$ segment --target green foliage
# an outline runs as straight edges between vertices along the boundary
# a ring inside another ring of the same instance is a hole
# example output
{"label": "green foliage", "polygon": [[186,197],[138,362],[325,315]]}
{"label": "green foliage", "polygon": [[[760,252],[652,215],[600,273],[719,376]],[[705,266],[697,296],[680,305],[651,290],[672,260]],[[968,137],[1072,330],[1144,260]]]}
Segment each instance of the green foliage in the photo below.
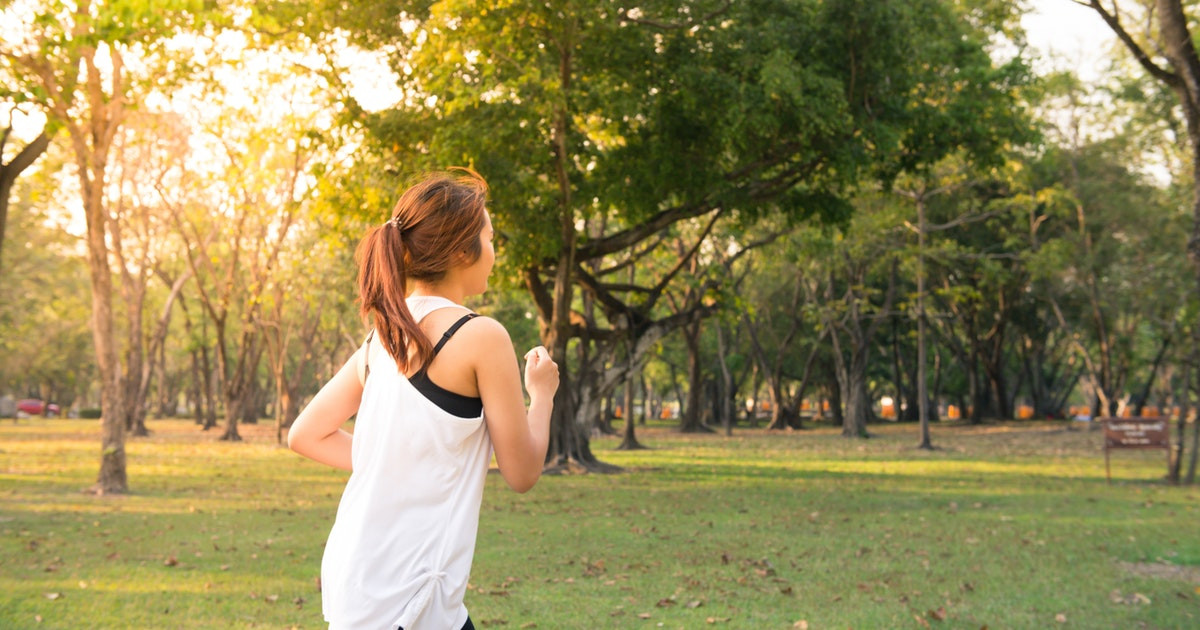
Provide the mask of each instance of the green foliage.
{"label": "green foliage", "polygon": [[791,216],[843,220],[851,213],[843,189],[867,172],[889,177],[903,169],[920,167],[961,146],[983,158],[1005,143],[1019,141],[1020,112],[1013,92],[1026,78],[1019,63],[993,69],[979,38],[939,1],[904,7],[890,3],[822,3],[780,0],[766,3],[650,3],[629,14],[616,3],[510,3],[482,6],[462,0],[413,11],[406,36],[398,39],[392,61],[408,98],[397,108],[374,116],[370,127],[405,170],[462,163],[474,165],[493,183],[493,213],[516,266],[552,256],[559,249],[560,216],[581,220],[612,214],[611,230],[638,224],[669,207],[728,207],[752,217],[776,207]]}

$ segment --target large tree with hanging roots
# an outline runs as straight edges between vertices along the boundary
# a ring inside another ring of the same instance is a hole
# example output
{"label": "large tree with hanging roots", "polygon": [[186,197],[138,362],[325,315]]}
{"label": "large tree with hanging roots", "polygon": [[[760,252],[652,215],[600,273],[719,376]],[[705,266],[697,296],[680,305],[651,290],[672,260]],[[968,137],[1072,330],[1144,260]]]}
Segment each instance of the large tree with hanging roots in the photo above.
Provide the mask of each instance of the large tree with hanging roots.
{"label": "large tree with hanging roots", "polygon": [[[618,344],[633,351],[707,313],[703,302],[677,313],[645,306],[665,289],[660,282],[689,282],[692,278],[666,264],[661,275],[625,285],[621,273],[657,247],[680,222],[729,217],[746,225],[771,212],[799,219],[841,220],[849,214],[848,190],[863,181],[884,180],[994,133],[994,126],[1012,118],[1017,65],[996,67],[986,53],[986,37],[960,4],[934,0],[908,2],[784,0],[750,3],[710,0],[628,3],[574,0],[490,2],[448,0],[422,3],[320,4],[310,15],[287,17],[288,6],[280,4],[279,24],[312,32],[337,24],[358,45],[386,52],[403,94],[393,109],[357,118],[370,129],[383,158],[405,171],[468,163],[490,180],[492,216],[501,238],[501,274],[530,292],[540,324],[541,340],[562,368],[562,383],[556,398],[548,466],[574,463],[590,470],[605,468],[589,450],[590,411],[582,406],[575,350],[582,344]],[[955,86],[925,98],[934,82]],[[593,317],[586,304],[597,304],[604,317]],[[400,19],[376,19],[390,11],[400,12]]]}

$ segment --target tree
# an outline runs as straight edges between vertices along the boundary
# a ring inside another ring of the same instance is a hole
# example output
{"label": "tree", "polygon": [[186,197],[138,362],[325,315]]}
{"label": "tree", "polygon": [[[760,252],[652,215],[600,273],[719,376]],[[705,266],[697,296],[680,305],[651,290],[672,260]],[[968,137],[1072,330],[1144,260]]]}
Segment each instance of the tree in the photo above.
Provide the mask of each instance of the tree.
{"label": "tree", "polygon": [[[768,429],[802,428],[800,417],[802,401],[809,387],[817,358],[825,348],[829,329],[820,325],[816,311],[824,283],[826,267],[816,258],[806,255],[811,245],[809,239],[825,240],[820,230],[802,230],[784,238],[772,248],[764,250],[756,262],[750,281],[745,283],[741,320],[748,333],[751,353],[766,387],[771,409]],[[789,396],[787,381],[799,381]]]}
{"label": "tree", "polygon": [[[955,14],[939,1],[900,6],[891,3],[784,0],[754,4],[702,1],[687,3],[652,2],[631,10],[614,2],[517,2],[484,10],[472,1],[458,0],[422,6],[405,15],[398,34],[394,22],[364,30],[357,40],[394,43],[392,61],[405,95],[396,108],[369,120],[375,135],[405,163],[423,166],[471,162],[493,185],[492,211],[510,270],[515,268],[537,307],[544,343],[564,370],[552,424],[551,462],[575,461],[594,467],[585,432],[588,415],[576,409],[577,369],[570,369],[572,340],[601,338],[606,331],[588,331],[577,288],[589,286],[588,265],[610,268],[636,260],[671,225],[720,212],[752,218],[777,208],[795,218],[845,216],[849,209],[842,190],[864,174],[884,176],[937,157],[958,138],[937,114],[947,103],[913,106],[915,94],[955,74],[949,94],[998,94],[983,107],[960,106],[956,116],[1003,119],[1012,73],[994,71],[978,37],[963,39]],[[614,296],[625,306],[610,305],[613,313],[635,313],[641,292]],[[597,222],[605,227],[598,234],[586,230]],[[918,45],[929,40],[942,41],[942,47]],[[631,329],[652,324],[634,320]]]}
{"label": "tree", "polygon": [[[1122,4],[1115,0],[1106,4],[1100,0],[1077,1],[1095,10],[1148,75],[1174,93],[1185,124],[1187,143],[1191,153],[1192,211],[1191,229],[1185,249],[1192,264],[1195,284],[1191,293],[1200,298],[1200,56],[1197,52],[1193,36],[1194,21],[1182,0],[1157,0],[1150,6],[1138,6],[1145,25],[1144,31],[1153,35],[1155,40],[1137,39],[1139,31],[1131,32],[1122,20],[1130,12],[1122,10]],[[1194,343],[1190,360],[1193,365],[1200,363],[1200,356]]]}
{"label": "tree", "polygon": [[119,288],[126,332],[124,345],[125,429],[136,436],[148,435],[145,421],[155,357],[165,343],[174,303],[192,274],[187,269],[165,284],[167,290],[148,334],[146,318],[151,302],[151,280],[167,276],[162,272],[178,255],[180,241],[172,237],[168,209],[156,201],[155,188],[169,170],[181,164],[187,152],[187,133],[178,114],[135,111],[128,114],[125,123],[115,136],[108,185],[104,191],[112,266],[120,279]]}
{"label": "tree", "polygon": [[[21,24],[24,28],[0,45],[0,55],[12,69],[23,100],[39,107],[53,125],[64,129],[72,151],[87,225],[87,251],[91,278],[93,337],[102,387],[103,425],[101,463],[95,490],[100,493],[127,491],[124,423],[127,403],[114,326],[112,272],[109,262],[109,233],[104,196],[113,142],[131,104],[141,102],[170,54],[165,42],[197,21],[206,22],[205,8],[189,0],[149,3],[138,0],[98,3],[80,1],[7,4],[0,16],[7,23]],[[129,67],[130,58],[138,62]]]}

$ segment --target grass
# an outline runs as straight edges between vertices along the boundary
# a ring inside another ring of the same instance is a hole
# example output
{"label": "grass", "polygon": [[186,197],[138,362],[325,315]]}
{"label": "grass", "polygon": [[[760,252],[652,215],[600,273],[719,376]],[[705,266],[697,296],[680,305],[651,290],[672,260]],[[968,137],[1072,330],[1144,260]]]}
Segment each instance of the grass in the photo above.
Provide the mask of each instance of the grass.
{"label": "grass", "polygon": [[[779,435],[744,429],[733,437],[681,435],[654,425],[639,434],[653,451],[615,452],[616,438],[594,439],[597,456],[627,468],[626,474],[547,476],[526,496],[507,491],[498,475],[489,476],[467,606],[480,628],[1016,628],[1200,628],[1200,488],[1165,486],[1162,452],[1114,452],[1112,484],[1106,484],[1100,434],[1059,423],[1012,423],[979,427],[934,425],[935,452],[916,451],[915,426],[876,426],[877,439],[848,442],[829,427]],[[130,496],[96,498],[80,492],[93,482],[100,455],[96,422],[35,419],[0,423],[0,628],[323,628],[317,579],[321,553],[345,478],[274,445],[269,426],[243,427],[247,443],[223,444],[184,421],[154,421],[153,436],[129,441]]]}

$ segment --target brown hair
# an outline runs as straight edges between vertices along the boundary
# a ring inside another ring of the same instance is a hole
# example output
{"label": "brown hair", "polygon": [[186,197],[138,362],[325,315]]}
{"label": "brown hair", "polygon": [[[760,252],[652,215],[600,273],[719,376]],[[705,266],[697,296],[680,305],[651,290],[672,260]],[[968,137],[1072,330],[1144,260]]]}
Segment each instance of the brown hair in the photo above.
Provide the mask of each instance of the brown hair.
{"label": "brown hair", "polygon": [[436,173],[426,175],[423,180],[407,189],[396,204],[388,221],[369,230],[356,249],[360,313],[366,322],[373,315],[377,337],[405,373],[414,359],[420,367],[427,365],[432,355],[432,344],[420,330],[406,303],[409,278],[430,283],[438,281],[456,264],[473,264],[482,254],[479,236],[484,227],[487,184],[479,174],[468,168],[455,168],[462,174]]}

